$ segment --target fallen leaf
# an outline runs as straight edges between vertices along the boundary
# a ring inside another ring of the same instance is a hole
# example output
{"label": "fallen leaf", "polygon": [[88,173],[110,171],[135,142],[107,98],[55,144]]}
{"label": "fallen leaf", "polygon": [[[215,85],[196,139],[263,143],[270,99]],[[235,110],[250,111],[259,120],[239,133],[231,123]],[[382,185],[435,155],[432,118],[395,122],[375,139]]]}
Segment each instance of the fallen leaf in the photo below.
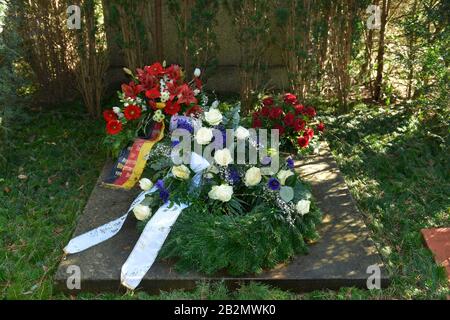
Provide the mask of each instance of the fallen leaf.
{"label": "fallen leaf", "polygon": [[57,234],[59,234],[63,232],[64,230],[64,228],[60,226],[58,228],[57,226],[54,230],[54,233]]}
{"label": "fallen leaf", "polygon": [[5,187],[4,190],[5,193],[7,193],[11,192],[11,189],[9,187]]}

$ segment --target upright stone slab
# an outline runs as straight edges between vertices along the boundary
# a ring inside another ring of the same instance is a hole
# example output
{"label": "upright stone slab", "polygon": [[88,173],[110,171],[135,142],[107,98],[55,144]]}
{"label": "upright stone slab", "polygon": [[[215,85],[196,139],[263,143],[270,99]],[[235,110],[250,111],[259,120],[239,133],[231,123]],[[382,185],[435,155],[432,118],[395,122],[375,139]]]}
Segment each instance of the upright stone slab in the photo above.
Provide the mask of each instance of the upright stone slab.
{"label": "upright stone slab", "polygon": [[[327,145],[323,144],[320,154],[297,162],[296,166],[302,177],[312,185],[313,193],[324,214],[323,224],[318,228],[321,238],[315,244],[311,245],[309,254],[297,256],[288,263],[279,265],[272,270],[265,271],[261,274],[238,277],[221,274],[210,277],[193,272],[180,274],[174,271],[170,263],[157,261],[145,276],[138,289],[157,294],[160,290],[193,289],[197,281],[203,280],[216,281],[223,281],[232,288],[243,282],[258,281],[296,292],[304,292],[319,289],[336,289],[346,286],[366,288],[367,280],[371,273],[367,273],[369,266],[379,266],[381,270],[381,287],[388,285],[389,280],[373,242],[369,238],[367,229]],[[109,240],[78,254],[67,256],[60,264],[55,276],[55,285],[58,290],[75,293],[67,288],[66,282],[71,273],[67,273],[67,268],[71,265],[78,265],[81,270],[81,291],[91,291],[95,292],[124,290],[120,283],[120,274],[121,266],[126,260],[139,236],[133,218],[128,218],[119,234]],[[79,220],[74,236],[78,235],[119,217],[126,211],[139,190],[125,191],[102,188],[100,183],[113,165],[109,162],[105,167],[90,197],[83,213]]]}

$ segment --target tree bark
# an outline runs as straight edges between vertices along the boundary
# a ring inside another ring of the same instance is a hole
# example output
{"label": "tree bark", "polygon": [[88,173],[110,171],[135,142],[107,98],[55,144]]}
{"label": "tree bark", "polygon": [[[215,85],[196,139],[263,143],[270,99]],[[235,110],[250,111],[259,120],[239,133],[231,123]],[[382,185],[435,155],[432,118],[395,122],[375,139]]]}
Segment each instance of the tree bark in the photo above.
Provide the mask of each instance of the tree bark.
{"label": "tree bark", "polygon": [[383,0],[382,5],[381,22],[379,40],[377,58],[377,73],[374,88],[374,93],[373,100],[380,102],[382,95],[383,74],[384,64],[385,42],[385,35],[387,19],[389,14],[389,10],[391,1],[389,0]]}

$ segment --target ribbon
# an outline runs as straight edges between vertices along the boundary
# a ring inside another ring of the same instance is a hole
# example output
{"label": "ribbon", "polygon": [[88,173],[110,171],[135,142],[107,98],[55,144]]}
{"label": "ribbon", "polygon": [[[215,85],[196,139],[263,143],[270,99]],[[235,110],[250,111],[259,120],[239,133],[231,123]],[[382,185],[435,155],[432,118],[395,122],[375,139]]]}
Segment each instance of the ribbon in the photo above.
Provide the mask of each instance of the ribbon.
{"label": "ribbon", "polygon": [[139,204],[144,200],[146,195],[156,191],[157,187],[154,187],[149,190],[141,192],[132,203],[126,213],[120,217],[94,229],[78,236],[70,240],[66,247],[63,249],[66,254],[71,254],[80,252],[85,250],[109,239],[118,233],[122,227],[129,213],[133,210],[135,206]]}
{"label": "ribbon", "polygon": [[[160,207],[146,225],[141,235],[127,260],[122,267],[121,274],[121,283],[126,287],[133,290],[138,286],[142,279],[153,264],[173,225],[176,221],[182,210],[189,206],[189,204],[178,204],[170,203]],[[193,184],[199,186],[202,172],[211,164],[204,158],[195,153],[191,153],[190,164],[191,169],[196,173],[191,182],[191,188]]]}
{"label": "ribbon", "polygon": [[[190,204],[177,204],[169,202],[160,207],[147,223],[141,235],[127,260],[122,267],[121,272],[121,282],[126,288],[135,289],[153,264],[173,225],[182,211]],[[140,204],[145,198],[146,195],[156,191],[155,186],[149,190],[140,193],[130,206],[127,213],[116,219],[92,230],[78,236],[70,240],[68,244],[64,249],[65,254],[71,254],[80,252],[109,239],[118,233],[122,227],[128,215],[136,205]],[[210,164],[206,159],[195,153],[191,153],[190,162],[190,167],[195,173],[194,177],[190,184],[198,187],[201,182],[201,174]]]}
{"label": "ribbon", "polygon": [[123,189],[128,190],[132,188],[140,178],[146,164],[148,157],[148,155],[155,144],[161,140],[164,136],[164,122],[156,122],[148,138],[139,138],[135,139],[132,145],[122,150],[112,170],[110,175],[102,184],[102,185],[116,189]]}

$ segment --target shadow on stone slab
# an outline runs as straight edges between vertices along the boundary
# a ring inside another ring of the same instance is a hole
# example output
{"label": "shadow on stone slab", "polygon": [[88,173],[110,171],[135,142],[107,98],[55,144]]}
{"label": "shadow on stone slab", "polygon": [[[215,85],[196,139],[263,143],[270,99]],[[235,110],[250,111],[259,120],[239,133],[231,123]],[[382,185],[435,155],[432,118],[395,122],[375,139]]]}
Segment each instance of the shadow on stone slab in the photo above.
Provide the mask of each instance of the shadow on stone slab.
{"label": "shadow on stone slab", "polygon": [[[327,144],[323,143],[320,154],[296,162],[296,167],[302,177],[312,185],[312,191],[324,215],[323,223],[319,227],[320,239],[310,246],[310,254],[297,256],[288,263],[279,265],[273,269],[260,274],[240,277],[228,276],[206,276],[193,272],[180,274],[174,271],[171,263],[156,261],[142,281],[138,289],[157,294],[161,290],[168,291],[176,289],[194,289],[197,281],[222,281],[232,289],[243,283],[257,281],[295,292],[304,292],[321,289],[338,289],[342,287],[352,287],[367,288],[367,281],[374,271],[368,272],[368,266],[379,265],[381,286],[386,287],[389,283],[389,278],[374,244],[369,238],[368,231],[357,208],[346,184],[332,156]],[[81,253],[68,256],[60,263],[54,279],[57,290],[69,293],[83,292],[126,291],[120,284],[120,274],[121,266],[126,260],[139,236],[135,226],[136,221],[131,214],[127,219],[121,231],[114,237]],[[112,164],[107,162],[81,216],[73,236],[76,236],[112,220],[122,215],[139,192],[138,188],[128,191],[107,189],[101,186],[101,182],[110,170]],[[66,269],[72,265],[79,266],[81,271],[81,290],[70,290],[67,285],[67,279],[73,274]]]}

